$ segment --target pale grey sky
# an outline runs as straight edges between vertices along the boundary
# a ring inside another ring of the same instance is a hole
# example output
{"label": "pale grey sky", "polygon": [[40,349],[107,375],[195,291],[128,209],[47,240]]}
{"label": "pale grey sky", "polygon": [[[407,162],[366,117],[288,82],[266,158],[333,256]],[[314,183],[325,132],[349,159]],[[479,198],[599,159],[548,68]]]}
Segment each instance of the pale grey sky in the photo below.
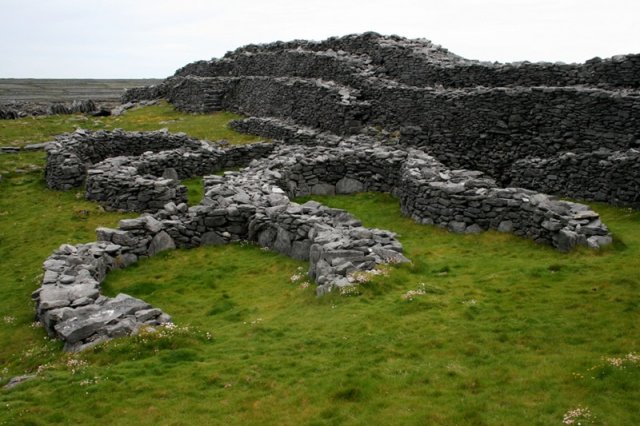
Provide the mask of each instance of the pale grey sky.
{"label": "pale grey sky", "polygon": [[520,60],[582,62],[595,56],[608,57],[616,54],[640,53],[640,0],[376,0],[357,1],[339,0],[234,0],[0,0],[0,77],[67,78],[115,78],[166,77],[188,62],[222,56],[225,52],[249,43],[260,43],[297,38],[319,40],[332,36],[372,31],[414,38],[427,38],[459,55],[472,59],[507,62]]}

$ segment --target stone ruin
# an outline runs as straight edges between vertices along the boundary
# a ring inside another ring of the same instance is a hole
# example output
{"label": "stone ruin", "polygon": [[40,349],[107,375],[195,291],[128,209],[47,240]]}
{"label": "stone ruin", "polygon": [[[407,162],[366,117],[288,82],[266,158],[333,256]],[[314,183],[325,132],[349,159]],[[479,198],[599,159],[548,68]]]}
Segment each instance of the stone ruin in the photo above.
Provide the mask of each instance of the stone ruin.
{"label": "stone ruin", "polygon": [[51,189],[67,190],[85,185],[86,199],[101,202],[107,209],[142,212],[155,212],[169,202],[179,204],[187,201],[185,187],[179,184],[179,180],[245,166],[253,159],[263,157],[273,149],[273,144],[257,143],[248,145],[228,146],[222,141],[215,143],[193,139],[182,133],[172,134],[165,130],[152,132],[96,131],[79,130],[73,133],[61,135],[46,145],[47,159],[45,178],[47,184]]}
{"label": "stone ruin", "polygon": [[[180,110],[192,112],[207,112],[225,109],[250,116],[292,123],[342,135],[357,134],[372,127],[395,133],[403,145],[422,149],[449,167],[483,171],[504,186],[521,186],[540,191],[552,190],[559,195],[635,207],[640,206],[638,169],[629,170],[626,158],[635,158],[640,147],[640,54],[618,56],[603,60],[595,58],[583,64],[533,63],[500,64],[467,60],[425,40],[410,40],[399,37],[368,33],[314,42],[300,40],[242,47],[222,58],[188,64],[160,85],[126,91],[125,101],[166,98]],[[572,176],[575,182],[565,187],[561,181]],[[243,127],[256,134],[262,126]],[[604,170],[598,169],[600,160],[610,163]],[[565,159],[574,154],[572,162]]]}
{"label": "stone ruin", "polygon": [[[611,235],[596,213],[583,204],[559,200],[540,191],[638,208],[640,124],[640,55],[628,55],[574,65],[537,63],[501,64],[465,60],[430,42],[368,33],[316,42],[299,41],[247,46],[218,59],[189,64],[160,85],[126,91],[123,103],[166,98],[182,111],[207,112],[226,109],[251,116],[231,124],[236,130],[261,135],[274,142],[232,147],[163,132],[79,132],[63,135],[47,146],[46,184],[55,189],[71,189],[85,184],[86,198],[100,201],[106,208],[145,212],[140,218],[122,220],[117,229],[98,228],[96,243],[61,246],[46,262],[42,287],[34,293],[38,316],[50,334],[64,340],[66,350],[81,350],[114,337],[135,333],[142,326],[169,323],[170,316],[129,295],[106,298],[99,293],[100,284],[109,270],[123,267],[167,249],[248,241],[309,263],[309,277],[316,282],[318,295],[352,285],[356,274],[374,270],[380,264],[409,261],[393,232],[366,228],[350,214],[312,201],[299,205],[290,198],[312,194],[346,194],[364,191],[390,192],[400,200],[402,212],[419,223],[434,224],[458,233],[476,233],[491,229],[514,233],[565,252],[580,244],[594,249],[612,243]],[[199,205],[189,207],[179,179],[205,174],[205,196]],[[219,176],[209,174],[238,167],[245,167]]]}

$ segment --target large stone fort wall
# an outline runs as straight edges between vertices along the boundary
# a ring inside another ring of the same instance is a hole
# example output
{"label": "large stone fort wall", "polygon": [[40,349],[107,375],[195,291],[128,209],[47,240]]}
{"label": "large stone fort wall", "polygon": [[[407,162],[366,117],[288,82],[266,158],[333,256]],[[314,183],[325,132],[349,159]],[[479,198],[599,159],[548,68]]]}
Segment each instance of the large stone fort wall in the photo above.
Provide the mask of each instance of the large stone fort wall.
{"label": "large stone fort wall", "polygon": [[[218,59],[196,62],[183,67],[159,86],[132,90],[124,95],[125,100],[165,97],[184,111],[205,112],[226,109],[258,117],[272,117],[343,135],[360,133],[370,126],[400,133],[403,145],[420,147],[447,165],[484,171],[506,186],[513,183],[538,190],[552,189],[560,195],[607,201],[616,204],[638,206],[637,190],[614,194],[603,179],[582,179],[582,187],[543,184],[540,179],[528,179],[533,168],[557,164],[557,158],[568,153],[583,155],[606,148],[612,155],[632,157],[640,144],[640,55],[624,55],[602,60],[597,57],[582,64],[536,63],[500,64],[467,60],[425,40],[410,40],[395,36],[388,37],[367,33],[317,42],[297,41],[245,46]],[[625,174],[622,180],[618,172],[614,183],[637,189],[640,184],[637,173]]]}

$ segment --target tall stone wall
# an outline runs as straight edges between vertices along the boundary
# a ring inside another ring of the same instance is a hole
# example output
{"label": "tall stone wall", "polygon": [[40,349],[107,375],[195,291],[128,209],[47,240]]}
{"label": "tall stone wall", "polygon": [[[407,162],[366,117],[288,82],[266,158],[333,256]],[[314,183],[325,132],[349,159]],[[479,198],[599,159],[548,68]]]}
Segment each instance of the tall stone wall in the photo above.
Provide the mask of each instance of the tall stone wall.
{"label": "tall stone wall", "polygon": [[[515,161],[526,158],[554,156],[564,152],[589,152],[604,148],[617,151],[640,145],[640,96],[636,93],[611,92],[598,89],[574,88],[513,88],[475,89],[460,91],[434,91],[410,88],[389,88],[384,90],[373,107],[380,123],[390,123],[389,127],[401,125],[401,141],[407,145],[423,147],[448,165],[482,170],[501,180],[503,171]],[[416,99],[410,103],[406,99]]]}
{"label": "tall stone wall", "polygon": [[[187,77],[188,78],[176,79],[175,83],[167,84],[162,90],[165,97],[181,111],[193,113],[201,113],[220,110],[224,108],[222,101],[225,94],[234,87],[234,80],[226,78],[209,78]],[[132,100],[138,100],[133,97]]]}
{"label": "tall stone wall", "polygon": [[581,64],[519,62],[513,63],[482,62],[463,58],[425,39],[407,39],[396,36],[383,36],[373,33],[340,37],[334,37],[318,42],[299,40],[288,42],[278,42],[262,45],[248,45],[229,53],[222,58],[195,62],[176,71],[175,76],[195,75],[204,77],[261,75],[270,76],[292,76],[333,80],[344,84],[357,86],[362,79],[368,76],[392,80],[411,86],[441,86],[449,88],[475,87],[534,86],[570,86],[581,85],[605,88],[639,88],[640,54],[619,55],[608,59],[593,58]]}
{"label": "tall stone wall", "polygon": [[291,119],[302,124],[327,130],[339,134],[357,133],[362,127],[370,104],[358,100],[359,92],[352,88],[329,81],[285,77],[281,78],[250,77],[237,79],[229,92],[225,94],[223,105],[229,109],[237,111],[247,115],[264,116],[272,116]]}
{"label": "tall stone wall", "polygon": [[[183,67],[164,83],[162,91],[179,109],[209,111],[223,108],[262,118],[271,118],[342,135],[358,134],[371,126],[389,132],[399,132],[402,144],[425,150],[449,166],[481,170],[505,185],[513,178],[510,170],[514,162],[540,157],[550,164],[565,153],[585,154],[605,148],[621,155],[628,150],[640,147],[640,55],[623,55],[604,60],[595,58],[583,64],[531,63],[500,64],[468,60],[426,40],[410,40],[395,36],[386,37],[372,32],[314,42],[300,40],[242,47],[220,59],[201,61]],[[615,195],[603,186],[602,179],[586,179],[580,184],[545,186],[564,196],[602,200],[601,194],[607,194],[605,201],[628,204],[633,197]],[[628,186],[625,192],[630,192],[634,178],[621,172],[615,181]],[[586,173],[602,174],[592,162],[585,161]],[[526,183],[523,174],[516,183],[534,189],[535,182]]]}
{"label": "tall stone wall", "polygon": [[187,77],[191,76],[206,77],[226,76],[231,77],[254,76],[292,77],[331,80],[344,85],[358,87],[366,76],[372,73],[372,67],[367,56],[354,55],[329,51],[320,52],[298,49],[293,50],[242,52],[219,60],[205,61],[199,61],[182,68],[175,73],[174,77]]}
{"label": "tall stone wall", "polygon": [[516,161],[508,171],[506,178],[513,185],[527,186],[533,189],[548,193],[559,193],[568,192],[574,194],[578,198],[611,203],[616,205],[629,206],[640,210],[640,151],[636,149],[630,149],[626,151],[613,151],[604,149],[593,152],[581,153],[569,152],[550,158],[533,158]]}

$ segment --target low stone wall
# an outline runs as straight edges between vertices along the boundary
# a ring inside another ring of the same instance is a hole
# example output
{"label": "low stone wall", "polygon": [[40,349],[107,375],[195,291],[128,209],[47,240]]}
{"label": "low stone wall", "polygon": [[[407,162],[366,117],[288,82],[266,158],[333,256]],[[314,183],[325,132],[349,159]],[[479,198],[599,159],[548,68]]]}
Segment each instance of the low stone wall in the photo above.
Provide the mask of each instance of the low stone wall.
{"label": "low stone wall", "polygon": [[143,212],[155,212],[170,202],[179,204],[187,201],[187,189],[177,180],[214,173],[226,169],[245,166],[255,159],[264,157],[273,150],[274,145],[269,143],[259,143],[222,148],[215,148],[204,142],[199,149],[185,148],[156,152],[147,152],[137,157],[118,157],[110,158],[93,166],[88,171],[85,193],[87,199],[97,201],[110,210],[119,210]]}
{"label": "low stone wall", "polygon": [[[223,177],[211,177],[206,180],[204,204],[229,213],[231,217],[242,218],[244,212],[248,212],[250,217],[246,223],[247,239],[295,258],[310,261],[309,275],[319,285],[317,292],[321,294],[349,284],[349,275],[356,271],[367,271],[382,263],[408,261],[401,255],[402,247],[391,232],[362,228],[357,220],[342,210],[330,209],[313,202],[300,206],[290,202],[283,188],[288,188],[289,195],[299,195],[290,179],[303,158],[323,157],[325,147],[306,148],[279,145],[273,154],[239,173],[228,173]],[[240,221],[235,223],[235,227],[225,229],[221,235],[234,235],[245,230]],[[315,188],[324,193],[321,188],[330,185],[320,183]],[[218,220],[224,227],[231,222]]]}
{"label": "low stone wall", "polygon": [[[365,191],[377,191],[390,192],[399,196],[404,213],[422,223],[434,223],[457,232],[478,232],[489,229],[497,229],[521,235],[566,251],[578,244],[596,247],[610,243],[608,231],[600,222],[597,214],[583,205],[560,201],[546,195],[522,188],[500,188],[494,179],[483,176],[483,172],[466,170],[451,170],[423,151],[376,143],[373,138],[361,135],[348,138],[333,146],[323,143],[305,148],[304,153],[299,146],[279,147],[277,151],[290,158],[286,167],[281,166],[279,185],[291,196],[315,194],[327,195]],[[267,120],[269,131],[276,131],[278,120]],[[253,119],[244,123],[263,125],[265,121]],[[284,132],[293,134],[292,125],[286,125]],[[266,168],[275,169],[267,160],[263,160]]]}
{"label": "low stone wall", "polygon": [[20,118],[24,115],[20,111],[14,108],[5,106],[1,106],[3,107],[0,107],[0,119],[7,119],[7,120]]}
{"label": "low stone wall", "polygon": [[141,212],[154,212],[160,209],[168,202],[183,203],[187,201],[187,189],[176,180],[169,178],[160,178],[148,175],[140,175],[135,166],[126,165],[132,161],[122,157],[117,157],[101,163],[95,168],[90,170],[87,178],[85,194],[86,199],[96,201],[108,210],[132,211]]}
{"label": "low stone wall", "polygon": [[549,244],[561,251],[568,251],[577,245],[585,245],[596,249],[613,241],[607,229],[599,219],[599,215],[584,205],[558,200],[548,195],[520,188],[498,188],[494,180],[483,177],[481,173],[464,170],[447,170],[433,158],[411,152],[403,172],[399,193],[403,213],[421,223],[440,225],[454,232],[477,233],[487,229],[495,229],[502,232],[510,232],[543,244]]}
{"label": "low stone wall", "polygon": [[[168,202],[155,214],[121,221],[117,229],[98,228],[98,242],[75,246],[63,245],[44,263],[45,273],[41,289],[34,293],[38,317],[51,335],[63,339],[67,350],[80,350],[111,338],[134,333],[142,326],[163,324],[171,321],[167,315],[143,302],[125,295],[110,299],[99,295],[99,286],[108,271],[175,247],[187,248],[238,241],[251,241],[297,259],[309,261],[309,276],[316,282],[318,295],[354,284],[358,276],[386,263],[406,262],[401,245],[392,232],[362,227],[359,221],[345,211],[328,208],[314,202],[299,205],[290,201],[289,196],[359,192],[363,190],[392,192],[400,198],[402,211],[421,223],[434,223],[456,232],[478,232],[492,228],[515,233],[566,251],[579,244],[595,248],[611,243],[610,234],[595,212],[580,204],[559,201],[542,194],[515,188],[499,189],[492,179],[484,178],[481,172],[448,169],[432,157],[419,150],[404,150],[378,143],[372,138],[361,135],[336,141],[335,146],[274,144],[265,159],[252,161],[244,170],[205,178],[205,197],[201,204],[190,208],[184,203]],[[180,171],[181,156],[191,152],[181,149],[157,154],[145,154],[139,158],[115,158],[105,170],[138,172],[139,167],[158,172],[168,164],[176,165]],[[203,164],[198,158],[192,164]]]}
{"label": "low stone wall", "polygon": [[127,244],[130,240],[120,233],[122,238],[115,238],[121,244],[101,241],[86,244],[72,245],[64,244],[51,255],[44,263],[44,276],[41,287],[33,293],[32,297],[36,302],[36,314],[50,336],[64,340],[66,351],[79,351],[110,339],[135,333],[141,327],[147,325],[153,326],[168,323],[172,320],[168,315],[140,300],[123,294],[111,298],[100,295],[100,284],[108,272],[113,269],[126,266],[137,259]]}
{"label": "low stone wall", "polygon": [[[219,143],[215,145],[180,134],[172,134],[166,131],[144,132],[127,132],[120,130],[94,132],[81,130],[57,137],[55,142],[47,143],[47,163],[45,171],[45,179],[49,188],[65,190],[81,186],[86,182],[86,198],[104,203],[108,208],[135,211],[156,211],[169,201],[179,203],[186,200],[186,189],[174,180],[217,172],[223,169],[244,166],[255,158],[260,158],[272,150],[272,146],[266,143],[225,147]],[[172,169],[171,179],[161,179],[166,169]]]}
{"label": "low stone wall", "polygon": [[[357,271],[370,270],[380,263],[405,261],[401,246],[390,232],[363,228],[357,220],[342,210],[330,209],[313,202],[301,206],[290,202],[277,187],[261,185],[260,202],[253,198],[254,204],[246,204],[240,188],[232,197],[236,197],[236,202],[229,204],[219,202],[187,208],[186,204],[169,203],[154,215],[120,221],[118,229],[97,228],[98,242],[75,246],[64,245],[44,262],[45,274],[41,288],[32,295],[37,304],[37,316],[51,336],[65,340],[65,350],[78,351],[113,338],[136,333],[141,326],[169,324],[170,317],[147,303],[123,294],[112,299],[99,295],[99,287],[107,272],[115,268],[125,267],[141,259],[175,247],[190,248],[202,245],[214,245],[243,240],[250,240],[298,259],[311,260],[310,276],[323,286],[318,287],[318,294],[352,284],[351,274]],[[212,176],[208,181],[210,195],[222,177]]]}
{"label": "low stone wall", "polygon": [[636,149],[631,149],[624,151],[611,151],[604,148],[594,152],[580,153],[567,152],[555,157],[545,158],[533,158],[516,161],[506,175],[506,179],[513,185],[527,186],[532,189],[554,194],[571,194],[576,198],[605,202],[616,205],[640,208],[640,152]]}
{"label": "low stone wall", "polygon": [[0,119],[16,119],[30,116],[53,115],[62,115],[80,113],[89,114],[96,113],[104,108],[97,106],[93,100],[75,100],[70,102],[13,102],[8,104],[0,105]]}
{"label": "low stone wall", "polygon": [[120,129],[112,131],[94,131],[80,130],[58,136],[55,141],[47,145],[47,164],[45,170],[45,178],[48,188],[66,190],[82,186],[88,169],[92,165],[108,158],[126,155],[140,155],[148,151],[156,152],[184,147],[195,149],[201,149],[204,142],[188,137],[183,133],[173,134],[166,131],[142,132],[126,132]]}

